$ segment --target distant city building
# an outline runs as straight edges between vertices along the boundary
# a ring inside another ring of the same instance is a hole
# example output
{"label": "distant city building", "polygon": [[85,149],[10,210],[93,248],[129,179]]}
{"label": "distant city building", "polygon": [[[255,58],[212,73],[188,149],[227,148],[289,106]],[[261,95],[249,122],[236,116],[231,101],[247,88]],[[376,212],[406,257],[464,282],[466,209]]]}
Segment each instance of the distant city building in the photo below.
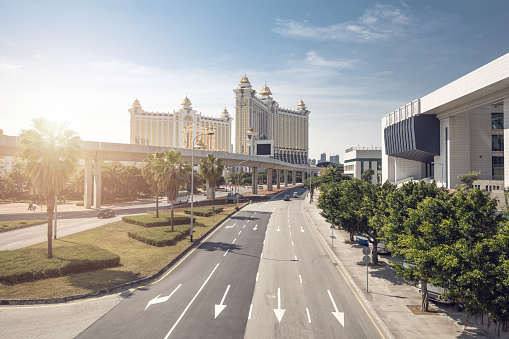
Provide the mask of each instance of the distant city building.
{"label": "distant city building", "polygon": [[330,158],[330,162],[334,163],[339,164],[339,155],[331,155]]}
{"label": "distant city building", "polygon": [[317,163],[316,159],[311,159],[311,161],[310,161],[313,166],[314,164],[314,167]]}
{"label": "distant city building", "polygon": [[272,93],[266,83],[263,87],[258,96],[248,80],[247,76],[243,76],[237,88],[233,90],[236,96],[236,126],[235,153],[248,154],[251,148],[248,137],[255,135],[257,140],[273,140],[273,158],[295,164],[306,164],[308,157],[308,118],[310,113],[301,99],[294,111],[280,107],[278,102],[271,97]]}
{"label": "distant city building", "polygon": [[362,174],[365,170],[372,169],[374,170],[374,174],[372,178],[372,184],[382,183],[382,147],[352,147],[345,150],[344,157],[344,175],[360,179]]}
{"label": "distant city building", "polygon": [[326,153],[322,153],[320,157],[320,163],[325,162],[327,162],[326,155]]}
{"label": "distant city building", "polygon": [[[193,139],[199,134],[203,136],[196,139],[195,144],[211,150],[219,151],[230,152],[231,138],[231,129],[232,119],[225,107],[219,118],[208,117],[203,115],[192,109],[191,102],[187,96],[183,100],[181,109],[172,113],[156,112],[147,112],[143,110],[137,98],[129,110],[131,118],[130,123],[130,143],[133,144],[168,147],[183,148],[192,148]],[[204,135],[210,132],[215,133],[212,135]]]}

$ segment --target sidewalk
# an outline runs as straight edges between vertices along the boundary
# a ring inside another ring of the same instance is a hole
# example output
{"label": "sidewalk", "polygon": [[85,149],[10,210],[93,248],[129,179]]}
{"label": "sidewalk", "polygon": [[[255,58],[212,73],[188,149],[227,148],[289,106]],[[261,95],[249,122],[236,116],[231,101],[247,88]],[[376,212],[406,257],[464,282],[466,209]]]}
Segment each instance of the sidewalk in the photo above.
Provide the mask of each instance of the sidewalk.
{"label": "sidewalk", "polygon": [[[369,292],[366,292],[366,266],[362,262],[363,255],[362,250],[365,246],[350,242],[348,232],[335,229],[332,251],[339,261],[339,267],[350,280],[359,296],[375,314],[374,319],[379,318],[389,332],[387,338],[480,338],[505,338],[509,337],[508,333],[501,332],[500,337],[493,334],[495,326],[493,323],[487,332],[480,327],[468,326],[463,336],[463,329],[468,315],[464,312],[459,312],[453,307],[448,305],[430,302],[430,306],[437,312],[433,314],[416,315],[409,309],[408,305],[420,305],[421,297],[417,288],[408,284],[401,278],[396,277],[390,264],[392,262],[397,262],[399,258],[394,258],[389,255],[379,255],[379,261],[384,264],[376,267],[370,266],[368,276],[368,286]],[[316,205],[318,196],[316,193],[312,204],[309,203],[309,196],[304,208],[323,240],[331,250],[332,242],[330,224],[325,221]],[[475,317],[470,317],[469,326],[473,323]],[[484,324],[488,323],[485,319]]]}

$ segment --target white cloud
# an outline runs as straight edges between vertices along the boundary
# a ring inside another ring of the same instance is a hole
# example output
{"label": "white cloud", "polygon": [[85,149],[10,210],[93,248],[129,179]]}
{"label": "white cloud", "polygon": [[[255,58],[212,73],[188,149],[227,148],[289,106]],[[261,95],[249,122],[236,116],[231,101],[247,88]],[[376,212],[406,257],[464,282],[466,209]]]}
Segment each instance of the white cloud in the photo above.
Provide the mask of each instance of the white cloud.
{"label": "white cloud", "polygon": [[388,5],[377,5],[367,10],[358,20],[322,27],[313,26],[306,22],[301,23],[294,20],[285,20],[277,18],[276,21],[277,27],[272,30],[284,37],[302,39],[307,39],[320,41],[329,40],[333,40],[345,42],[351,41],[362,42],[372,42],[382,40],[387,40],[391,38],[403,35],[405,30],[410,24],[410,19],[404,10]]}
{"label": "white cloud", "polygon": [[326,60],[321,57],[314,51],[311,51],[307,53],[306,63],[307,61],[310,65],[322,67],[336,68],[340,69],[349,68],[353,68],[355,63],[358,61],[356,60],[346,60],[342,61],[338,60]]}

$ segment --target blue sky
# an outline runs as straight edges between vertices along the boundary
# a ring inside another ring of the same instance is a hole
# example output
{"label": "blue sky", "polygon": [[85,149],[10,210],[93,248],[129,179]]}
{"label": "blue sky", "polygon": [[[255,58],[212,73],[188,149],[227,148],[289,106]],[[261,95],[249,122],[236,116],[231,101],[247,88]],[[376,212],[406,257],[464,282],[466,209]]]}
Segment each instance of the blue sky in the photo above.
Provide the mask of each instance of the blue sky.
{"label": "blue sky", "polygon": [[234,89],[246,73],[254,88],[259,92],[266,81],[280,107],[295,108],[301,97],[310,111],[310,156],[317,159],[321,153],[339,154],[342,161],[344,150],[351,146],[381,146],[381,118],[395,109],[440,87],[509,52],[509,0],[376,1],[361,0],[351,1],[192,1],[0,1],[0,127],[7,135],[17,135],[20,130],[30,128],[32,119],[41,116],[55,120],[68,121],[84,140],[129,143],[129,107],[137,97],[146,111],[172,112],[179,109],[183,98],[188,95],[195,109],[209,116],[218,116],[225,106],[234,116]]}

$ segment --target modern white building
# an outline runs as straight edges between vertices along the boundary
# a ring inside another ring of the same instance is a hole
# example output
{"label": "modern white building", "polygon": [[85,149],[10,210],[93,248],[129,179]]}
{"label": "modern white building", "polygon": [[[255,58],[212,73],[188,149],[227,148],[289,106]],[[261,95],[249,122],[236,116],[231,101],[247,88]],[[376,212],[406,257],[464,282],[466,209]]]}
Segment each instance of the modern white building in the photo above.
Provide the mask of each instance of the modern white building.
{"label": "modern white building", "polygon": [[236,127],[235,152],[241,154],[248,154],[252,148],[250,138],[254,137],[258,140],[273,140],[273,158],[294,164],[306,164],[308,156],[308,118],[310,113],[302,100],[299,101],[295,110],[286,109],[279,106],[278,102],[273,99],[269,87],[265,84],[259,94],[253,89],[246,75],[244,75],[234,92],[236,97]]}
{"label": "modern white building", "polygon": [[374,174],[372,178],[372,183],[377,184],[382,182],[382,147],[352,147],[345,150],[344,157],[344,175],[360,179],[363,172],[369,169],[374,169]]}
{"label": "modern white building", "polygon": [[[193,109],[190,99],[186,96],[181,105],[181,109],[172,113],[156,112],[147,112],[143,110],[138,99],[136,99],[129,110],[131,118],[130,123],[130,144],[182,148],[192,148],[193,139],[199,134],[203,135],[195,141],[195,145],[199,145],[209,150],[231,152],[231,128],[232,120],[226,108],[221,112],[220,118],[209,117],[205,116]],[[209,133],[213,133],[213,135],[206,135]]]}
{"label": "modern white building", "polygon": [[405,105],[382,118],[382,143],[383,147],[382,162],[382,180],[399,183],[411,180],[434,179],[440,184],[450,188],[461,183],[456,176],[473,171],[481,171],[481,180],[475,184],[484,189],[509,187],[509,155],[505,155],[509,150],[509,53],[423,97]]}

